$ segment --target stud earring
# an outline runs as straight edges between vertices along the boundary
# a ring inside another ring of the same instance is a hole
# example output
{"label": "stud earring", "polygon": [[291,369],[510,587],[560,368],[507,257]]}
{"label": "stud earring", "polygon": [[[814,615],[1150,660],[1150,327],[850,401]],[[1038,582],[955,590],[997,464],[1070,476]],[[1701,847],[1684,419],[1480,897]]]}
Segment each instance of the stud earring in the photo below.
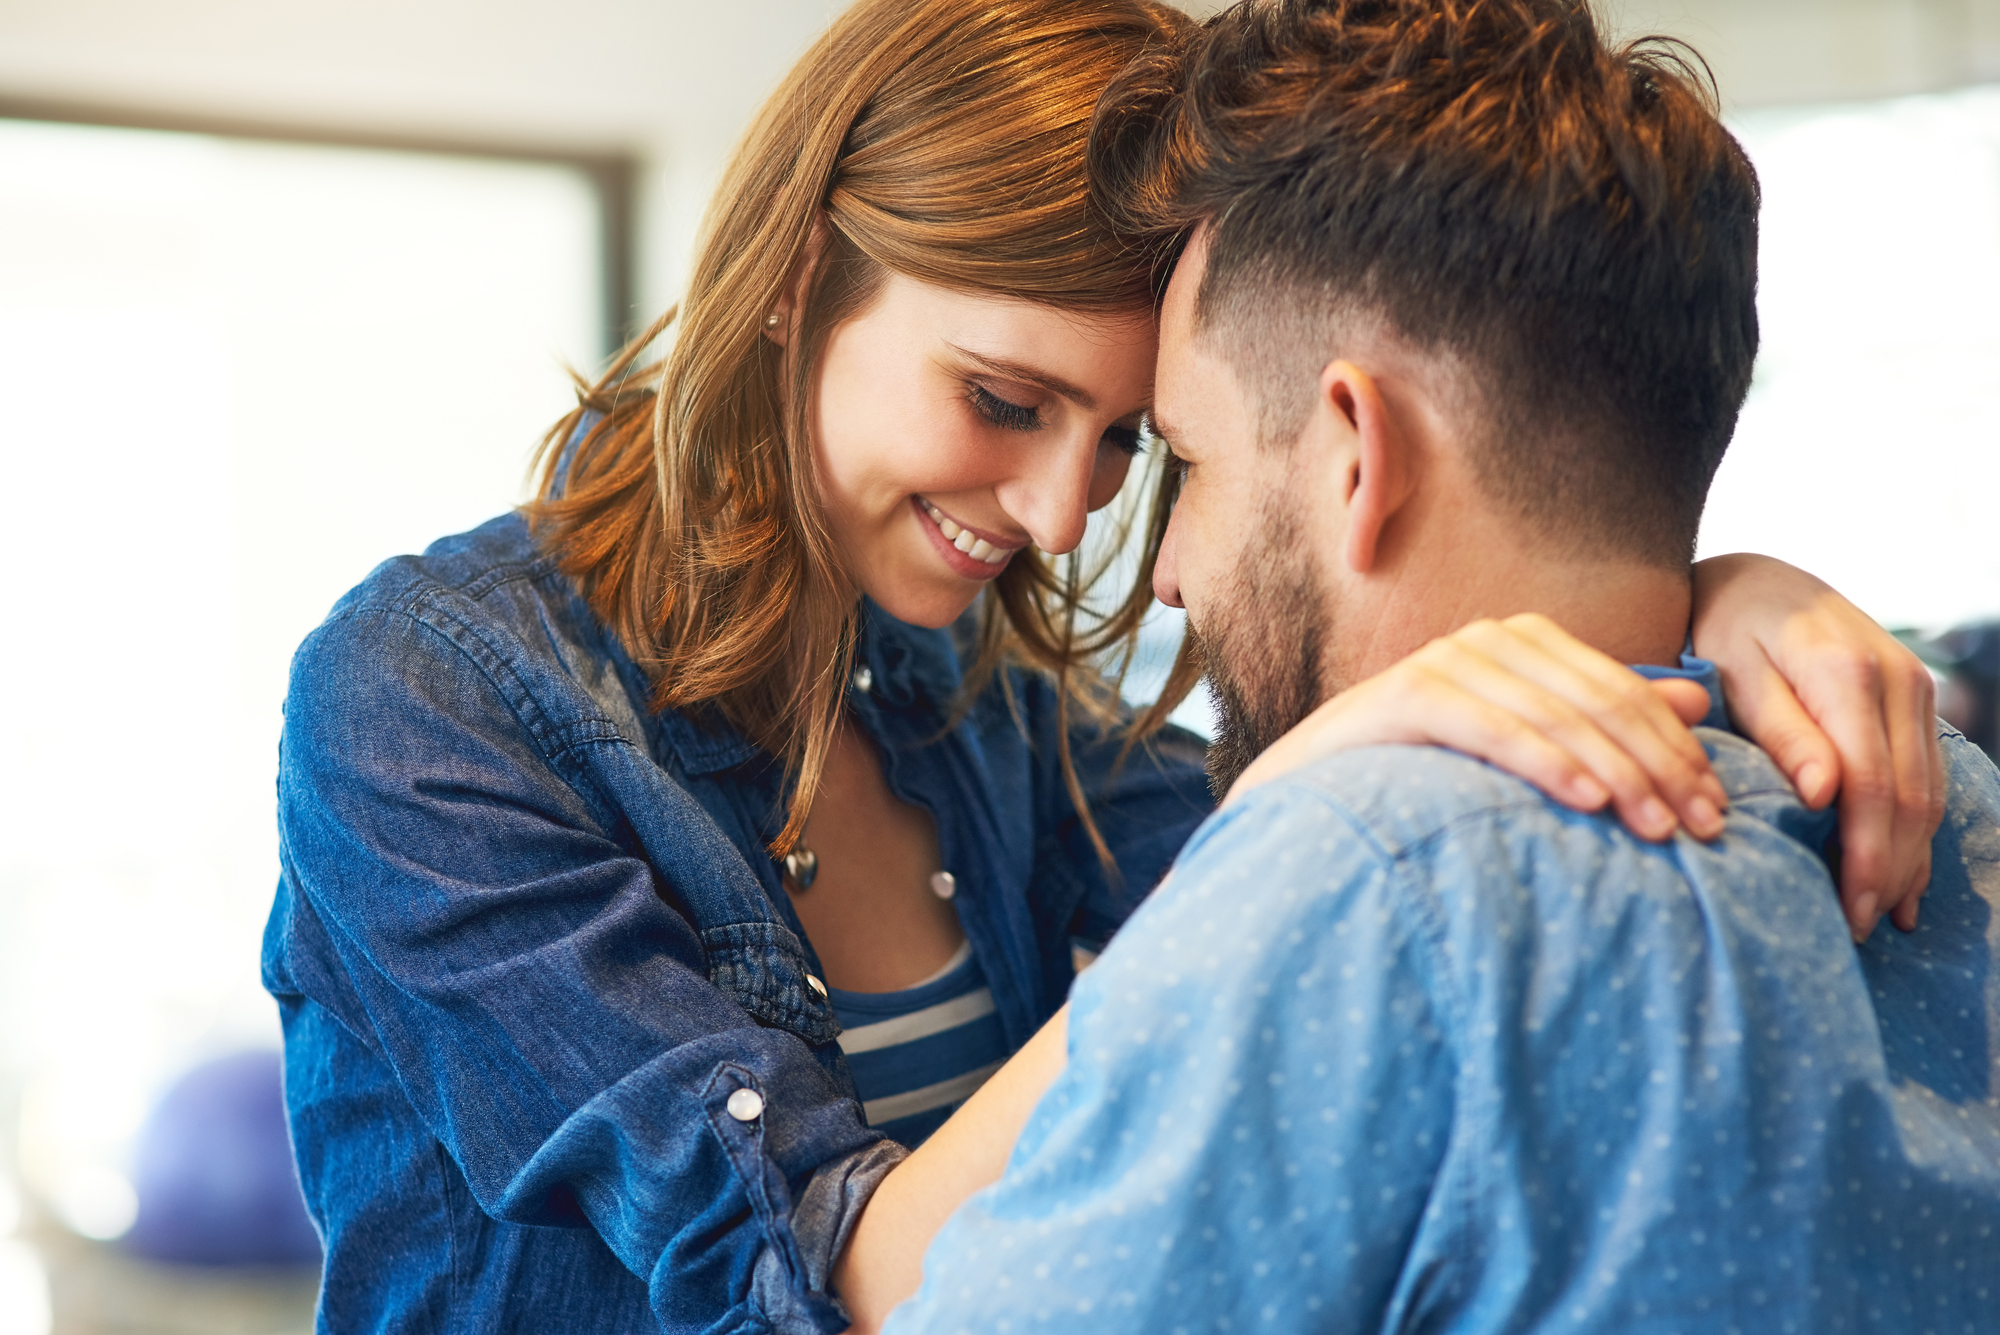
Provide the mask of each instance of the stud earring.
{"label": "stud earring", "polygon": [[767,316],[764,323],[767,328],[776,329],[782,321],[782,317],[780,313],[774,311]]}

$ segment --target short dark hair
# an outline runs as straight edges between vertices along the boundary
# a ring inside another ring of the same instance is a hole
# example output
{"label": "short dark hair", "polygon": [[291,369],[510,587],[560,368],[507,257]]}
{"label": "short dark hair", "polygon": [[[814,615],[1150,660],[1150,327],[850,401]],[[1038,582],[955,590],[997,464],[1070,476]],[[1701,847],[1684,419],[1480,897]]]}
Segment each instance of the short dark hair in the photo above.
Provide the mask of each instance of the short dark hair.
{"label": "short dark hair", "polygon": [[1691,50],[1657,38],[1609,47],[1584,0],[1243,0],[1174,48],[1157,48],[1129,66],[1100,102],[1089,151],[1096,200],[1122,227],[1172,243],[1205,219],[1211,226],[1208,266],[1196,307],[1199,328],[1225,336],[1227,353],[1266,417],[1297,432],[1313,381],[1342,330],[1383,326],[1414,348],[1447,356],[1464,367],[1486,425],[1473,443],[1477,473],[1490,495],[1567,550],[1608,550],[1660,565],[1691,561],[1702,505],[1748,389],[1759,337],[1755,307],[1758,183],[1745,153],[1718,120],[1712,82]]}

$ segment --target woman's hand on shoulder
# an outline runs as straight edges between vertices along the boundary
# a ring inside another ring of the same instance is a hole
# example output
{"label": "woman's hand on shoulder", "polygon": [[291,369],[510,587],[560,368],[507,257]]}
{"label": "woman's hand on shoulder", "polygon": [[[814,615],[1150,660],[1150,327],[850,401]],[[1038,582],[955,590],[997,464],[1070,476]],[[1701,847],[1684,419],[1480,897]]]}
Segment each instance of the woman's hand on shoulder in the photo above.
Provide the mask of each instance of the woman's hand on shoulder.
{"label": "woman's hand on shoulder", "polygon": [[1838,796],[1840,824],[1839,882],[1844,910],[1857,939],[1867,935],[1885,913],[1906,931],[1916,927],[1919,900],[1929,880],[1931,841],[1943,816],[1946,782],[1935,717],[1935,685],[1927,667],[1906,647],[1822,581],[1781,561],[1749,553],[1705,559],[1695,566],[1694,648],[1717,664],[1735,724],[1774,759],[1809,807],[1822,808]]}
{"label": "woman's hand on shoulder", "polygon": [[1487,761],[1534,784],[1557,802],[1586,813],[1611,805],[1626,825],[1643,838],[1662,841],[1682,826],[1704,840],[1720,835],[1728,797],[1689,727],[1710,708],[1706,690],[1687,679],[1649,681],[1535,613],[1478,621],[1432,642],[1388,669],[1336,695],[1275,743],[1241,775],[1226,799],[1336,752],[1379,743],[1441,745]]}

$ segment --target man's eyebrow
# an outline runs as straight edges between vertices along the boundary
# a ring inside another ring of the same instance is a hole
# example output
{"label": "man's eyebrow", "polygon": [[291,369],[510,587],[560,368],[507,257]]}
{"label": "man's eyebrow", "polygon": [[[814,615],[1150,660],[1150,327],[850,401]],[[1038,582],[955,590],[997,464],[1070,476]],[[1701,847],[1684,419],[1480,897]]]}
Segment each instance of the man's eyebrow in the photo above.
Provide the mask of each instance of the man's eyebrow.
{"label": "man's eyebrow", "polygon": [[945,345],[967,360],[992,373],[1038,385],[1088,410],[1097,408],[1095,397],[1083,389],[1059,377],[1017,362],[986,356],[949,342]]}
{"label": "man's eyebrow", "polygon": [[1179,433],[1175,427],[1161,418],[1156,411],[1149,410],[1147,417],[1147,424],[1151,434],[1166,444],[1171,453],[1173,444]]}

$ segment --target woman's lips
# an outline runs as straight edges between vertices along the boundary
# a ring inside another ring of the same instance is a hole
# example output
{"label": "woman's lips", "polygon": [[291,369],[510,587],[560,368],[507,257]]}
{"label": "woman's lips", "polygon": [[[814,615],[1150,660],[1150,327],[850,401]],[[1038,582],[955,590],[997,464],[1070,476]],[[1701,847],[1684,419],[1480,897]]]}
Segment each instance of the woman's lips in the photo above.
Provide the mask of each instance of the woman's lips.
{"label": "woman's lips", "polygon": [[963,526],[921,496],[912,497],[912,503],[933,543],[955,572],[972,579],[988,579],[1000,573],[1020,546],[1003,547]]}

